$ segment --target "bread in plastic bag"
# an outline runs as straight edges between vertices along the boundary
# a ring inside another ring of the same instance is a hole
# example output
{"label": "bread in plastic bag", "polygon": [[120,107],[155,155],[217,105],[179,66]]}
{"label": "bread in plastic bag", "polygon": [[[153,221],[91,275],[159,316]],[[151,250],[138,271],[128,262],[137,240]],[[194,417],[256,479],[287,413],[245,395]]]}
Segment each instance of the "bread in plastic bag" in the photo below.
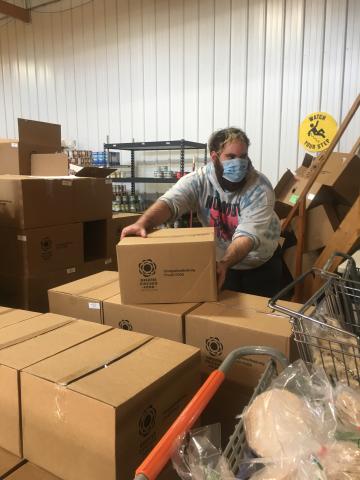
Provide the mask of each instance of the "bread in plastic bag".
{"label": "bread in plastic bag", "polygon": [[342,430],[349,431],[356,431],[360,433],[360,391],[352,389],[346,385],[338,384],[335,389],[335,406],[338,423]]}

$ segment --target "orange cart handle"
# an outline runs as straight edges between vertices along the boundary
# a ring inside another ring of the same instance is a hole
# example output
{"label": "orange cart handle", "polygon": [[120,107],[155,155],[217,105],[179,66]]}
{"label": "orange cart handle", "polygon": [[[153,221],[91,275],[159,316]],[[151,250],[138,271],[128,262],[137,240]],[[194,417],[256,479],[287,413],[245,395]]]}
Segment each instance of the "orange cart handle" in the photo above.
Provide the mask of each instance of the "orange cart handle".
{"label": "orange cart handle", "polygon": [[170,459],[174,447],[174,443],[178,436],[190,430],[218,389],[223,382],[225,377],[225,373],[219,370],[214,370],[209,376],[202,386],[172,425],[136,471],[136,478],[140,479],[155,480]]}

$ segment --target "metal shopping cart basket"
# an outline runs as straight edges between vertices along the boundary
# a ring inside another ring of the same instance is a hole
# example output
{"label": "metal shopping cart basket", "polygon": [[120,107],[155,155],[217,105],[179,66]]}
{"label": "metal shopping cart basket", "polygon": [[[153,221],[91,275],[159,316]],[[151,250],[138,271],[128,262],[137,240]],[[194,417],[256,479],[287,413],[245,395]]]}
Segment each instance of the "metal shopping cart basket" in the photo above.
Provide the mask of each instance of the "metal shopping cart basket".
{"label": "metal shopping cart basket", "polygon": [[[269,301],[269,307],[289,316],[295,340],[298,346],[300,357],[309,364],[315,364],[323,367],[329,379],[334,383],[338,381],[344,382],[355,388],[360,386],[360,273],[352,257],[337,252],[330,257],[323,270],[314,268],[303,274]],[[298,284],[304,283],[309,275],[319,282],[320,288],[305,303],[299,310],[293,310],[278,303],[279,299]],[[335,257],[339,255],[349,260],[343,277],[329,272],[328,268]]]}
{"label": "metal shopping cart basket", "polygon": [[[135,480],[155,480],[161,472],[170,459],[174,443],[179,436],[189,431],[194,424],[198,419],[223,382],[232,365],[241,357],[251,355],[265,355],[271,357],[269,360],[250,401],[250,404],[256,396],[264,391],[270,384],[273,378],[277,376],[277,361],[284,369],[288,364],[288,360],[283,354],[271,348],[267,347],[250,346],[248,347],[242,347],[233,351],[227,356],[218,369],[212,372],[205,382],[152,451],[137,470]],[[224,455],[227,459],[232,472],[236,473],[245,452],[246,442],[242,419],[241,417],[230,439],[227,446],[224,451]]]}

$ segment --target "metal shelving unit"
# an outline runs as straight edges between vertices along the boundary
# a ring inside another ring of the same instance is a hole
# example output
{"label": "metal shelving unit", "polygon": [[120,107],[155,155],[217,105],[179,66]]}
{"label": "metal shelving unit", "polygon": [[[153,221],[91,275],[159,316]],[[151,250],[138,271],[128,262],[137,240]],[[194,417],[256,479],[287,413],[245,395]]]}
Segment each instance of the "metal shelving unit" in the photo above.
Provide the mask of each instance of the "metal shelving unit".
{"label": "metal shelving unit", "polygon": [[179,179],[175,178],[136,177],[135,176],[135,152],[144,151],[154,151],[158,150],[162,151],[167,150],[180,150],[180,173],[182,177],[184,175],[185,161],[185,150],[204,150],[204,162],[206,165],[207,159],[207,144],[189,141],[183,139],[178,140],[146,142],[118,143],[108,143],[104,144],[104,149],[108,151],[111,150],[125,150],[131,152],[131,177],[112,180],[117,183],[131,183],[131,194],[135,195],[135,183],[174,183]]}

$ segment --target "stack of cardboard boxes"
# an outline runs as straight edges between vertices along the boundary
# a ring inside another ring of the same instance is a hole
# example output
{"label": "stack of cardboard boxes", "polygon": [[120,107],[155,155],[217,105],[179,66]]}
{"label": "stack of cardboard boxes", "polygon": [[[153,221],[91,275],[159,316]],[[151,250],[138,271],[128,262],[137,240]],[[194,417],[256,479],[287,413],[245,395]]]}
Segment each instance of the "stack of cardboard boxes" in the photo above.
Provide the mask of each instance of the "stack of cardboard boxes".
{"label": "stack of cardboard boxes", "polygon": [[[59,314],[74,316],[110,326],[157,336],[196,346],[201,350],[203,379],[218,366],[230,351],[241,346],[258,345],[270,346],[282,352],[289,358],[294,358],[290,324],[287,317],[275,313],[267,307],[268,298],[233,292],[222,292],[217,299],[216,287],[214,234],[212,229],[182,229],[159,231],[146,238],[127,238],[118,245],[119,274],[115,272],[104,272],[49,290],[50,310]],[[265,367],[266,359],[257,356],[240,360],[219,392],[206,410],[203,421],[206,424],[221,421],[224,443],[234,427],[234,419],[248,401]],[[285,302],[289,307],[297,309],[297,305]]]}
{"label": "stack of cardboard boxes", "polygon": [[1,140],[0,145],[0,219],[0,304],[48,312],[47,289],[106,269],[116,269],[116,245],[119,239],[121,229],[137,219],[138,215],[122,214],[112,217],[112,188],[110,179],[102,178],[112,172],[107,169],[87,168],[77,173],[78,177],[68,177],[68,157],[61,153],[61,125],[18,119],[19,140]]}
{"label": "stack of cardboard boxes", "polygon": [[[306,197],[306,233],[303,260],[303,271],[310,269],[331,237],[331,235],[335,232],[360,193],[359,181],[360,173],[360,160],[358,156],[352,154],[332,153],[325,166],[319,174]],[[317,158],[313,159],[310,155],[306,155],[302,165],[298,168],[294,174],[289,170],[283,175],[275,188],[276,202],[276,211],[281,219],[285,218],[298,200],[313,171],[317,164]],[[295,273],[295,245],[285,243],[284,259],[293,277]],[[296,217],[291,224],[296,237],[298,237],[298,223]]]}
{"label": "stack of cardboard boxes", "polygon": [[[96,323],[50,313],[44,314],[1,308],[0,316],[0,475],[14,471],[14,479],[45,480],[59,478],[67,480],[80,479],[100,480],[132,479],[136,468],[192,397],[199,386],[200,374],[200,351],[196,348],[143,334],[125,331]],[[22,458],[33,463],[22,466]]]}
{"label": "stack of cardboard boxes", "polygon": [[2,175],[0,179],[0,303],[16,307],[47,311],[47,289],[107,268],[113,261],[109,256],[108,231],[111,214],[111,185],[107,180],[94,178],[41,177]]}

